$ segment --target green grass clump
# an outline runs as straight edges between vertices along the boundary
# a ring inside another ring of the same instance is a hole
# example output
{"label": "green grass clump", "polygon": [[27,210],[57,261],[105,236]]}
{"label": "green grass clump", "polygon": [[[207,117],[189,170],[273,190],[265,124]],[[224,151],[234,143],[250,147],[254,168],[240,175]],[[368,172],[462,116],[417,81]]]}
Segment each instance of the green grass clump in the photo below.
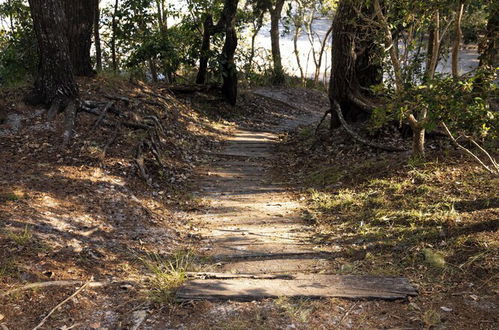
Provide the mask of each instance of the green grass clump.
{"label": "green grass clump", "polygon": [[150,272],[149,286],[152,299],[157,302],[170,304],[174,302],[175,291],[179,287],[188,279],[188,272],[200,271],[202,267],[200,258],[194,255],[192,251],[186,251],[182,250],[176,252],[168,258],[165,258],[157,254],[151,254],[144,258],[139,258]]}
{"label": "green grass clump", "polygon": [[7,233],[7,237],[18,245],[21,246],[25,246],[29,244],[32,240],[33,235],[28,226],[26,225],[24,229],[24,230],[19,233],[13,232],[12,231]]}

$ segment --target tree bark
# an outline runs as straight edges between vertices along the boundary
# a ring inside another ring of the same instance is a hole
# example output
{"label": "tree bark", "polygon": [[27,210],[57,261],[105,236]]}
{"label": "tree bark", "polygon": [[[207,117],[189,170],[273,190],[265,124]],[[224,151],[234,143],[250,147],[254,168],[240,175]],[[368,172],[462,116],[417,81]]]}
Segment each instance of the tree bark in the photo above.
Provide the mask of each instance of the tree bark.
{"label": "tree bark", "polygon": [[[372,16],[373,8],[364,6],[363,1],[355,0],[341,0],[339,4],[333,21],[332,32],[331,74],[329,88],[329,96],[331,103],[331,128],[339,127],[341,124],[333,105],[336,101],[341,109],[346,121],[352,121],[361,120],[367,118],[366,111],[369,106],[362,103],[363,97],[360,87],[368,87],[375,83],[380,83],[382,78],[381,70],[378,64],[373,64],[370,59],[377,50],[372,46],[376,44],[371,38],[371,34],[365,33],[362,29],[363,24],[356,22],[359,18],[358,11],[365,12],[367,16]],[[361,74],[363,78],[362,82],[358,79]]]}
{"label": "tree bark", "polygon": [[234,60],[234,56],[238,41],[235,26],[238,0],[226,0],[224,7],[225,27],[226,36],[225,37],[225,41],[222,52],[222,69],[223,79],[222,92],[227,100],[231,105],[235,105],[237,100],[237,87],[238,83],[237,78],[237,69]]}
{"label": "tree bark", "polygon": [[49,105],[55,102],[61,104],[61,106],[66,106],[78,97],[78,88],[74,78],[73,69],[71,62],[66,27],[68,26],[64,9],[63,4],[61,0],[29,0],[31,15],[33,19],[34,28],[37,40],[39,53],[39,69],[35,81],[34,92],[38,99],[44,104]]}
{"label": "tree bark", "polygon": [[429,32],[426,69],[425,75],[426,79],[433,79],[436,69],[438,63],[438,59],[440,52],[440,17],[439,10],[436,10],[434,14],[434,22]]}
{"label": "tree bark", "polygon": [[270,36],[271,38],[271,48],[273,63],[273,84],[278,85],[282,85],[285,81],[284,71],[282,66],[282,62],[280,48],[280,39],[279,22],[281,18],[281,15],[285,0],[276,0],[274,6],[272,6],[272,2],[270,0],[268,9],[270,14],[271,22]]}
{"label": "tree bark", "polygon": [[113,72],[117,74],[118,68],[117,56],[116,45],[117,23],[117,22],[116,18],[119,6],[119,0],[115,0],[113,16],[112,17],[112,26],[111,47],[111,52],[112,62]]}
{"label": "tree bark", "polygon": [[463,1],[459,1],[457,10],[456,14],[455,25],[455,31],[454,42],[452,50],[452,74],[454,78],[459,77],[459,53],[461,42],[462,36],[461,23],[464,11],[464,5]]}
{"label": "tree bark", "polygon": [[102,50],[101,46],[100,29],[100,10],[99,3],[100,5],[100,0],[96,0],[98,1],[95,1],[94,24],[94,42],[96,54],[95,53],[96,59],[96,71],[101,72],[103,68],[102,63]]}
{"label": "tree bark", "polygon": [[92,68],[90,53],[92,38],[92,32],[94,25],[95,9],[98,5],[97,0],[64,0],[64,8],[67,19],[66,32],[68,37],[69,47],[69,53],[75,76],[91,76],[95,73]]}
{"label": "tree bark", "polygon": [[200,61],[198,73],[196,79],[196,84],[202,84],[206,83],[207,70],[208,66],[209,57],[212,31],[213,27],[213,23],[212,16],[208,14],[205,19],[203,23],[203,37],[202,44],[200,52]]}

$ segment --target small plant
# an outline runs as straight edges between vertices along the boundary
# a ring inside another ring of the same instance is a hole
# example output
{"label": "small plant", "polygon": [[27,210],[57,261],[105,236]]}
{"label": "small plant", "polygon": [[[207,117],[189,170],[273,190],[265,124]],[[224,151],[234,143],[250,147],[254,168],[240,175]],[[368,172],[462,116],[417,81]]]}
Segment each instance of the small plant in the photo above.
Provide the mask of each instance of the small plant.
{"label": "small plant", "polygon": [[423,313],[422,320],[425,326],[425,329],[429,329],[441,323],[441,319],[440,315],[436,310],[430,309]]}
{"label": "small plant", "polygon": [[441,253],[437,252],[434,251],[428,248],[427,248],[423,250],[425,261],[425,262],[432,267],[441,269],[445,267],[446,263],[444,257]]}
{"label": "small plant", "polygon": [[151,254],[144,258],[139,258],[152,274],[151,273],[150,283],[151,295],[154,300],[161,303],[173,303],[174,299],[175,290],[187,280],[187,273],[191,271],[197,271],[201,270],[199,258],[194,255],[191,251],[178,251],[168,258],[164,258],[157,254]]}
{"label": "small plant", "polygon": [[7,233],[7,237],[13,241],[18,245],[21,246],[25,246],[30,243],[31,240],[33,236],[27,225],[26,225],[24,229],[21,233],[11,232]]}
{"label": "small plant", "polygon": [[307,300],[293,300],[289,298],[285,297],[280,297],[274,302],[279,306],[285,311],[287,315],[289,315],[292,319],[302,323],[307,323],[312,312],[312,308],[306,306]]}

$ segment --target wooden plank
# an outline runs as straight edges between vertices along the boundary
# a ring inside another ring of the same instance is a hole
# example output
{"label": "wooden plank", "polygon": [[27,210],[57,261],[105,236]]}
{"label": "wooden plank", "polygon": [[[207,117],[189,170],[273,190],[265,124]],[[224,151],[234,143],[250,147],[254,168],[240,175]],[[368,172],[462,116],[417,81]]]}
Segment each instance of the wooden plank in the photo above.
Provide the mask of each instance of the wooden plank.
{"label": "wooden plank", "polygon": [[280,297],[307,298],[328,298],[332,297],[356,299],[384,299],[388,300],[405,299],[409,296],[417,295],[415,288],[404,278],[345,275],[347,276],[334,275],[301,274],[292,275],[290,279],[233,278],[229,276],[225,279],[199,279],[187,281],[183,286],[178,289],[176,296],[178,300],[230,300],[249,301]]}

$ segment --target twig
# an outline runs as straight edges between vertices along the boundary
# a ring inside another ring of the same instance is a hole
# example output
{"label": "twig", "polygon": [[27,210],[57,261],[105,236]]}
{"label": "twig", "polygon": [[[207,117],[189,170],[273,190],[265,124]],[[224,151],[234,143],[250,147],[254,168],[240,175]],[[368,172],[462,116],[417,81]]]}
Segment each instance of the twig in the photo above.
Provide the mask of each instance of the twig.
{"label": "twig", "polygon": [[466,153],[473,157],[478,163],[482,165],[482,167],[486,169],[489,173],[494,174],[499,174],[499,171],[495,171],[488,166],[476,155],[471,151],[465,147],[460,144],[452,134],[445,123],[441,121],[441,124],[445,131],[447,135],[451,140],[455,146],[462,150]]}
{"label": "twig", "polygon": [[70,300],[81,292],[93,281],[93,276],[91,279],[84,284],[70,296],[61,302],[51,310],[33,330],[36,330],[40,328],[48,319],[55,311],[68,301]]}
{"label": "twig", "polygon": [[347,310],[340,320],[338,324],[338,328],[340,326],[343,321],[350,313],[356,306],[358,302],[354,302],[351,307]]}
{"label": "twig", "polygon": [[[12,289],[0,294],[0,298],[2,298],[15,293],[31,289],[43,288],[57,286],[83,285],[86,282],[79,280],[60,280],[58,281],[53,281],[41,282],[31,283],[18,288]],[[130,283],[126,281],[120,282],[91,282],[87,285],[90,287],[100,287],[112,284],[121,283]]]}

